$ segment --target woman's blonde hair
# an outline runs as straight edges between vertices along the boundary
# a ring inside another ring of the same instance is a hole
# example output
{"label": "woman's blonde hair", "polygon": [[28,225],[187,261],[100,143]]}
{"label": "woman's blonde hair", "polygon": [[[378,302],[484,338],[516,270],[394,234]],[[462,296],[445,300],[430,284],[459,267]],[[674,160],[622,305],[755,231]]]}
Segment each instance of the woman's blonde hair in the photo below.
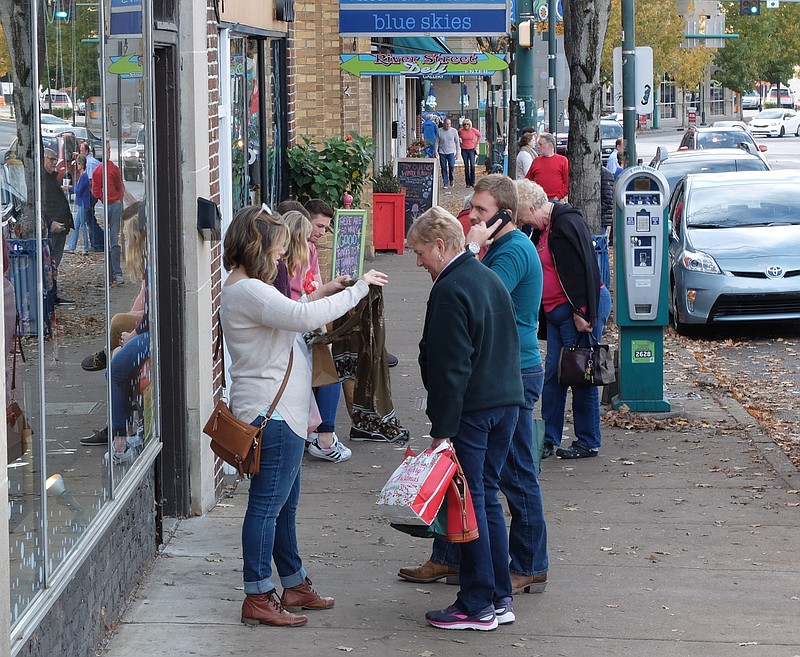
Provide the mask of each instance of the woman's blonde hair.
{"label": "woman's blonde hair", "polygon": [[442,207],[435,206],[422,214],[412,223],[407,235],[407,241],[412,248],[418,243],[429,245],[435,244],[436,239],[442,239],[447,251],[454,253],[459,253],[463,251],[465,241],[463,228],[460,222],[450,213]]}
{"label": "woman's blonde hair", "polygon": [[[139,226],[138,211],[134,214],[127,216],[123,224],[123,237],[125,246],[124,253],[124,267],[131,281],[140,283],[144,277],[146,266],[146,251],[147,247],[146,234],[144,229]],[[139,207],[139,201],[132,205]]]}
{"label": "woman's blonde hair", "polygon": [[268,284],[272,284],[277,273],[276,256],[288,248],[290,235],[288,227],[277,217],[257,206],[246,206],[236,214],[226,233],[223,246],[223,265],[228,272],[237,266],[241,266],[249,277],[258,279]]}
{"label": "woman's blonde hair", "polygon": [[472,123],[470,119],[465,119],[462,125],[465,127],[472,127]]}
{"label": "woman's blonde hair", "polygon": [[531,180],[523,178],[514,181],[517,190],[518,204],[520,208],[537,209],[541,208],[549,199],[541,186]]}
{"label": "woman's blonde hair", "polygon": [[310,256],[308,242],[312,229],[312,224],[306,216],[299,211],[293,210],[282,215],[281,219],[286,225],[289,230],[290,237],[288,246],[283,259],[286,265],[289,277],[294,277],[299,269],[302,273],[308,267]]}

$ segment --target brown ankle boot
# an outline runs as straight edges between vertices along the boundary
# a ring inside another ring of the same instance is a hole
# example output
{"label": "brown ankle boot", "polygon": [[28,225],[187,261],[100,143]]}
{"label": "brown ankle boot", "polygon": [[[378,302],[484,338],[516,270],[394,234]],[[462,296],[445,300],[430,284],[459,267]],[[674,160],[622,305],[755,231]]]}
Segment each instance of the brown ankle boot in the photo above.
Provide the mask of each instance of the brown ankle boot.
{"label": "brown ankle boot", "polygon": [[297,627],[307,624],[308,616],[290,613],[282,606],[275,589],[265,594],[247,595],[243,603],[241,621],[246,624],[253,625],[263,624],[275,626],[290,627]]}
{"label": "brown ankle boot", "polygon": [[329,609],[334,606],[334,599],[331,597],[321,597],[311,586],[311,581],[307,578],[299,585],[285,589],[281,598],[281,602],[286,610],[292,611]]}
{"label": "brown ankle boot", "polygon": [[431,583],[443,578],[447,578],[447,583],[450,583],[450,579],[455,578],[453,583],[458,584],[459,568],[449,567],[430,560],[421,566],[415,567],[402,568],[398,573],[399,577],[408,581],[418,583]]}

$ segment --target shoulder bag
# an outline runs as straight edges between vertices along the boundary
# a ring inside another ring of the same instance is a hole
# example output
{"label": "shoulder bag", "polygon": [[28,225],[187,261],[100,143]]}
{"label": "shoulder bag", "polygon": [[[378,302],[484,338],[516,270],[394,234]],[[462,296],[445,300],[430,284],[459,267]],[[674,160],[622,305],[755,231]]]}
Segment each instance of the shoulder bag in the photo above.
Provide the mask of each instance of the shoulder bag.
{"label": "shoulder bag", "polygon": [[585,347],[579,345],[581,335],[579,332],[572,346],[562,346],[560,353],[558,365],[558,381],[561,385],[574,386],[601,386],[615,382],[615,371],[609,345],[605,345],[592,342],[593,336],[589,333],[589,346]]}
{"label": "shoulder bag", "polygon": [[[217,456],[235,468],[242,479],[258,475],[260,467],[261,439],[263,430],[273,413],[285,389],[291,372],[293,361],[293,353],[290,349],[288,366],[281,385],[260,426],[255,426],[240,420],[233,415],[224,398],[219,400],[204,427],[203,432],[211,437],[211,448]],[[214,356],[215,358],[222,346],[222,328],[218,318],[218,333]],[[223,391],[224,387],[224,351],[223,353]]]}

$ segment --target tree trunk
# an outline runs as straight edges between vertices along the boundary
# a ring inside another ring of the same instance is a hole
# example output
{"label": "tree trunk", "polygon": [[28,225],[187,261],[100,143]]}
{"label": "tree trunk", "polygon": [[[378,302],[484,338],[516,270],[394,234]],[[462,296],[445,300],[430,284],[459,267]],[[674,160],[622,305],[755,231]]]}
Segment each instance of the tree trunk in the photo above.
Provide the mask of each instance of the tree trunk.
{"label": "tree trunk", "polygon": [[583,210],[593,235],[601,232],[600,203],[600,176],[601,158],[599,125],[601,109],[600,62],[611,6],[611,0],[566,0],[563,5],[564,13],[565,53],[570,73],[570,87],[568,101],[568,109],[570,125],[567,155],[570,164],[569,203]]}
{"label": "tree trunk", "polygon": [[13,101],[17,130],[18,146],[17,150],[21,164],[24,168],[27,191],[27,198],[22,199],[22,212],[14,232],[18,237],[31,237],[35,234],[34,211],[34,202],[36,187],[35,172],[33,110],[38,108],[37,81],[33,79],[33,69],[32,64],[35,54],[32,39],[32,28],[30,6],[28,0],[0,0],[0,17],[5,35],[13,69]]}

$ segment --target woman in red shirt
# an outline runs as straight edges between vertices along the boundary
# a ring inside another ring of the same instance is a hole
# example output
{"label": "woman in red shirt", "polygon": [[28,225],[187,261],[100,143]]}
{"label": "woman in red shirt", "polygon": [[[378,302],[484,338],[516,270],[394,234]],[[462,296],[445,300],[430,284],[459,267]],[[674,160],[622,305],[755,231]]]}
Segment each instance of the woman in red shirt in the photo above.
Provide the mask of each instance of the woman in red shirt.
{"label": "woman in red shirt", "polygon": [[475,183],[475,172],[476,150],[481,138],[481,134],[478,130],[473,128],[470,119],[464,119],[462,126],[458,131],[462,157],[464,163],[465,175],[465,183],[466,187],[474,187]]}

